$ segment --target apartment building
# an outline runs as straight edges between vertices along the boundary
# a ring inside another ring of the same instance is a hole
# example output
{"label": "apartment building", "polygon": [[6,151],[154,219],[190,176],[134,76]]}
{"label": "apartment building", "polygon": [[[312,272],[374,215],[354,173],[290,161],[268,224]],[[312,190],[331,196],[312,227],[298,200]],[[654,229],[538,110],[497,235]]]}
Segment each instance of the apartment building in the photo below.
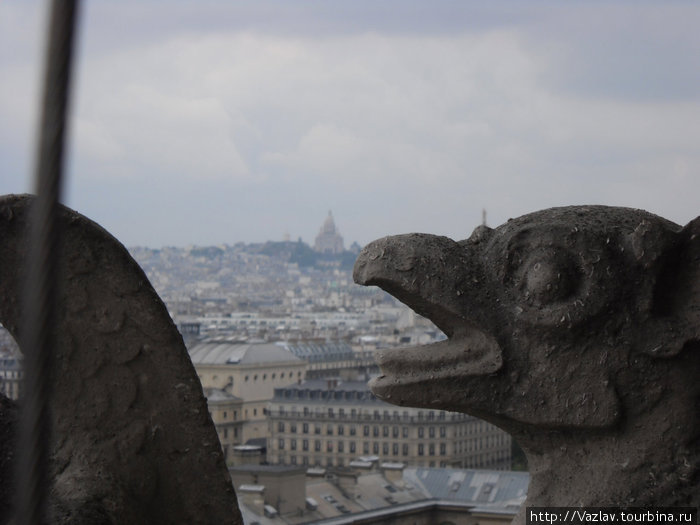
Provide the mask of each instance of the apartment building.
{"label": "apartment building", "polygon": [[398,407],[384,402],[375,397],[364,382],[327,380],[310,380],[302,383],[276,388],[268,410],[270,439],[268,446],[268,462],[273,464],[323,466],[346,466],[361,456],[376,456],[382,461],[400,461],[410,466],[509,469],[511,460],[511,436],[492,425],[468,415],[428,409]]}
{"label": "apartment building", "polygon": [[[221,440],[225,431],[230,444],[246,443],[250,439],[268,438],[268,425],[265,412],[276,388],[302,381],[307,364],[281,345],[269,343],[243,343],[219,339],[212,339],[196,344],[189,349],[189,353],[205,392],[213,393],[218,391],[216,400],[209,398],[210,411]],[[239,434],[235,437],[228,438],[228,431],[234,432],[234,427]],[[223,392],[237,399],[225,399]],[[233,420],[229,419],[235,414],[235,425],[231,427]],[[220,405],[231,405],[224,410]]]}

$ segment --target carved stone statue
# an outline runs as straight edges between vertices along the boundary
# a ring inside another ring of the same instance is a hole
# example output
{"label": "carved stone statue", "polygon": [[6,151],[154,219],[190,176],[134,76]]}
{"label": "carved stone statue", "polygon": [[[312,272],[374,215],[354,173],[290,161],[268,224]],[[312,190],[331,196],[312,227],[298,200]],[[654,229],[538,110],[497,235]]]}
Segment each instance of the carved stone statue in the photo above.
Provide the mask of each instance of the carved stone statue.
{"label": "carved stone statue", "polygon": [[[479,226],[468,239],[457,242],[445,237],[423,234],[398,235],[374,241],[363,250],[355,264],[354,278],[359,284],[379,286],[433,322],[449,337],[446,341],[415,348],[386,350],[377,355],[383,373],[370,384],[376,396],[394,404],[458,411],[478,416],[508,431],[527,454],[531,479],[526,506],[700,505],[700,217],[683,227],[641,210],[595,206],[548,209],[511,220],[496,229]],[[524,507],[514,521],[524,523]]]}
{"label": "carved stone statue", "polygon": [[[181,338],[166,309],[141,270],[122,245],[99,226],[71,210],[61,210],[64,234],[58,320],[56,332],[54,388],[52,400],[53,420],[51,513],[54,523],[100,524],[213,523],[242,524],[232,486],[202,390]],[[27,196],[0,197],[0,322],[13,334],[17,335],[22,277],[28,251],[26,239],[27,213],[32,198]],[[10,441],[16,408],[4,397],[0,401],[0,418],[3,424],[0,436],[0,522],[6,522],[12,499]]]}

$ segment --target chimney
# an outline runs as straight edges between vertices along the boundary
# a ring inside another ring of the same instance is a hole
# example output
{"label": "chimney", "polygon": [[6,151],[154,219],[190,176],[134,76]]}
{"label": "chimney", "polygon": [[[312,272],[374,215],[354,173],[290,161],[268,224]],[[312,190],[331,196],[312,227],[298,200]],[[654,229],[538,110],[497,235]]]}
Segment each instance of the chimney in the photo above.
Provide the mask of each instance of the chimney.
{"label": "chimney", "polygon": [[385,479],[393,484],[400,484],[403,480],[403,471],[405,467],[405,463],[393,462],[385,462],[380,465]]}
{"label": "chimney", "polygon": [[236,490],[241,500],[241,503],[249,509],[255,514],[259,516],[264,516],[264,493],[265,487],[261,485],[254,485],[244,484],[239,486]]}

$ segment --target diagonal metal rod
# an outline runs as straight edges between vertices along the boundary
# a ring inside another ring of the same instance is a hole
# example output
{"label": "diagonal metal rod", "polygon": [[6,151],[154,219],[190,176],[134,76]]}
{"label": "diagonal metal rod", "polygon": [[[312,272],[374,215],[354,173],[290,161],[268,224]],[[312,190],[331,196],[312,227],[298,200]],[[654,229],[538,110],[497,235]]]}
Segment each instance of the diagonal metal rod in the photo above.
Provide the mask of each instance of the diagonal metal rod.
{"label": "diagonal metal rod", "polygon": [[71,66],[77,8],[77,0],[53,0],[50,13],[48,41],[46,51],[41,116],[35,166],[35,190],[37,197],[32,209],[27,274],[24,290],[22,323],[19,334],[25,364],[24,397],[21,403],[16,469],[16,510],[14,524],[19,525],[39,525],[48,522],[47,513],[49,488],[50,419],[51,377],[56,297],[58,251],[60,247],[60,233],[56,219],[60,200],[66,118],[68,106]]}

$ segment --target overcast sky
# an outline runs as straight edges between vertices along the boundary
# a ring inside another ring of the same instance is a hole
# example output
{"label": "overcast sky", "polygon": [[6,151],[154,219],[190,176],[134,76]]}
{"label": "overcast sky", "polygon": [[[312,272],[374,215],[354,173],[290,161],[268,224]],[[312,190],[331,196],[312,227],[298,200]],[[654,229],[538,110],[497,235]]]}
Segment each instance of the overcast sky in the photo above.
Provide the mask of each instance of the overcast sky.
{"label": "overcast sky", "polygon": [[[605,204],[643,208],[683,224],[700,214],[700,3],[696,1],[389,1],[267,1],[91,0],[83,5],[73,97],[65,203],[103,225],[127,246],[201,245],[301,238],[312,243],[330,208],[345,242],[365,243],[388,234],[422,231],[464,239],[481,220],[482,208],[487,209],[489,226],[543,207],[577,204]],[[31,191],[35,128],[46,17],[45,3],[25,0],[0,0],[0,193]]]}

